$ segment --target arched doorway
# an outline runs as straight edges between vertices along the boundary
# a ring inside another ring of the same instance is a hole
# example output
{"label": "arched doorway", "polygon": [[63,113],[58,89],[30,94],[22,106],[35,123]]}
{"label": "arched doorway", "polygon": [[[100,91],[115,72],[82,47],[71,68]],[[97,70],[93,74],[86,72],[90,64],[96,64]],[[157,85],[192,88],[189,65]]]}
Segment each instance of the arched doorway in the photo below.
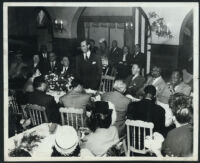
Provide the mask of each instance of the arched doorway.
{"label": "arched doorway", "polygon": [[[150,38],[151,34],[149,21],[145,13],[142,8],[138,7],[127,7],[127,11],[123,9],[123,15],[115,10],[121,11],[120,9],[109,7],[111,8],[102,8],[102,12],[100,15],[96,15],[90,14],[92,15],[83,14],[90,7],[79,8],[76,15],[73,17],[76,22],[72,26],[72,31],[77,30],[77,36],[78,40],[85,39],[94,39],[97,44],[99,39],[103,37],[107,40],[109,46],[112,40],[119,40],[119,44],[122,48],[123,45],[128,45],[133,53],[134,49],[134,44],[140,44],[141,52],[145,54],[147,60],[146,65],[145,72],[149,73],[150,67]],[[109,15],[109,10],[113,10],[115,14]],[[100,10],[100,6],[99,8],[94,8]],[[93,11],[88,13],[94,13]],[[125,16],[124,13],[128,13]],[[77,27],[76,25],[77,22]]]}
{"label": "arched doorway", "polygon": [[183,21],[180,32],[179,41],[179,52],[178,63],[178,67],[181,69],[185,69],[190,73],[192,74],[193,72],[193,11],[191,10],[186,16]]}

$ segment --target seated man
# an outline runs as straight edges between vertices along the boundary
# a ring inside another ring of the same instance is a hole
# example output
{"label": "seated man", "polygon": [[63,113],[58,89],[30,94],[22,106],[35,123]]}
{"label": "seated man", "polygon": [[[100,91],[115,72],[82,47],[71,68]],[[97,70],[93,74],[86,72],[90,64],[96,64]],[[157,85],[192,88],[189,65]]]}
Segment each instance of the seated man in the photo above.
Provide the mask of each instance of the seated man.
{"label": "seated man", "polygon": [[169,87],[171,94],[178,93],[182,93],[188,96],[189,96],[191,92],[191,88],[187,83],[186,85],[183,81],[183,75],[182,71],[176,70],[175,69],[172,73],[171,78],[171,80],[169,84]]}
{"label": "seated man", "polygon": [[125,118],[127,110],[128,104],[131,102],[129,98],[125,97],[123,94],[126,90],[126,84],[121,80],[116,80],[113,86],[114,91],[112,92],[108,92],[103,94],[102,97],[102,101],[108,101],[112,102],[115,106],[116,111],[117,115],[117,117],[116,121],[114,125],[117,127],[119,135],[119,137],[122,137],[125,133]]}
{"label": "seated man", "polygon": [[46,94],[47,86],[43,77],[41,76],[37,77],[36,77],[33,82],[34,92],[28,93],[27,94],[26,99],[27,97],[26,103],[31,104],[35,104],[40,106],[44,106],[46,108],[46,112],[47,116],[49,122],[58,123],[60,123],[60,118],[59,109],[55,101],[54,97]]}
{"label": "seated man", "polygon": [[132,102],[128,107],[127,115],[127,119],[136,120],[140,120],[148,122],[152,122],[154,124],[154,128],[153,130],[154,132],[158,132],[162,134],[165,134],[165,130],[164,132],[165,126],[165,112],[163,108],[155,103],[156,99],[156,89],[153,85],[149,85],[145,87],[144,92],[145,92],[144,99],[138,102]]}
{"label": "seated man", "polygon": [[90,99],[91,95],[84,93],[83,85],[82,84],[80,80],[76,79],[75,79],[73,80],[72,80],[71,84],[72,90],[70,91],[65,95],[61,97],[60,96],[59,102],[60,100],[60,104],[64,105],[64,107],[68,107],[79,108],[85,109],[87,104],[90,104]]}
{"label": "seated man", "polygon": [[68,75],[72,75],[72,70],[70,66],[69,58],[67,56],[63,56],[61,61],[62,67],[61,65],[59,73],[62,74],[66,79]]}
{"label": "seated man", "polygon": [[150,77],[149,75],[148,79],[141,90],[144,94],[144,89],[147,85],[151,85],[155,86],[157,94],[156,92],[156,94],[157,100],[163,103],[167,104],[169,99],[169,95],[166,93],[165,92],[167,88],[167,85],[163,79],[161,75],[161,68],[157,66],[153,66],[151,70]]}
{"label": "seated man", "polygon": [[145,78],[144,77],[140,75],[140,70],[141,70],[140,66],[136,63],[134,63],[131,70],[132,70],[132,75],[130,76],[126,79],[127,89],[126,94],[129,94],[133,96],[134,97],[138,96],[137,95],[137,91],[138,92],[140,88],[142,88],[143,85],[145,81]]}
{"label": "seated man", "polygon": [[46,73],[43,74],[47,74],[51,72],[51,73],[55,73],[58,74],[59,73],[60,63],[57,59],[57,54],[56,56],[55,52],[50,52],[49,55],[49,63],[48,61],[47,65],[42,65],[47,69],[48,69]]}

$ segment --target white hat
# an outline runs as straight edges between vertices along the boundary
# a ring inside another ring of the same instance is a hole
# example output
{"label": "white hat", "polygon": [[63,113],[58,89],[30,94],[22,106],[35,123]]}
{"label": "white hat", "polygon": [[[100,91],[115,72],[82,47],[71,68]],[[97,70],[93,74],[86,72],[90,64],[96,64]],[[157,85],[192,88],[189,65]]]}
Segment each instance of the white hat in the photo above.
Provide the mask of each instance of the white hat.
{"label": "white hat", "polygon": [[76,148],[78,144],[79,141],[77,133],[75,129],[71,126],[61,126],[63,127],[59,127],[56,133],[55,142],[55,147],[57,151],[63,155],[68,155],[72,153]]}

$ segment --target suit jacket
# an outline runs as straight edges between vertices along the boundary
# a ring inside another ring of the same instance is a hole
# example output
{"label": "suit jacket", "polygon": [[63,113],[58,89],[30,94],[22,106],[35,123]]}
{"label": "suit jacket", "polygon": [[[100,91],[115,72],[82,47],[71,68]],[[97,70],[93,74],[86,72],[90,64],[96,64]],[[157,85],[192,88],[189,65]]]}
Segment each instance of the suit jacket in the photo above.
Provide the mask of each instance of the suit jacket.
{"label": "suit jacket", "polygon": [[31,104],[36,104],[40,106],[44,106],[46,108],[46,112],[47,116],[49,122],[58,123],[60,123],[60,115],[58,106],[55,101],[54,97],[46,94],[46,93],[41,91],[35,90],[34,92],[28,93],[27,92],[27,96],[26,99],[27,97],[26,103]]}
{"label": "suit jacket", "polygon": [[131,102],[129,98],[126,97],[122,94],[116,91],[112,91],[114,92],[108,92],[103,94],[102,96],[102,100],[104,101],[108,101],[112,102],[115,106],[116,111],[117,115],[117,117],[116,121],[114,125],[117,127],[119,135],[119,137],[123,136],[125,133],[125,121],[128,105]]}
{"label": "suit jacket", "polygon": [[40,54],[40,64],[41,62],[43,72],[41,72],[45,75],[49,73],[49,67],[47,66],[49,61],[48,54],[47,52],[47,58],[44,58],[41,52]]}
{"label": "suit jacket", "polygon": [[128,107],[127,115],[127,119],[136,120],[140,120],[148,122],[152,122],[154,124],[154,128],[153,130],[154,132],[158,132],[162,134],[165,134],[165,130],[164,132],[165,126],[165,113],[164,109],[160,106],[156,104],[152,100],[144,99],[138,102],[132,102]]}
{"label": "suit jacket", "polygon": [[61,65],[60,63],[57,59],[53,68],[52,69],[51,64],[48,60],[47,66],[46,64],[48,73],[51,72],[58,74],[59,74],[59,71],[61,68],[60,69]]}
{"label": "suit jacket", "polygon": [[[122,62],[124,63],[122,64],[129,65],[133,64],[134,58],[134,56],[130,53],[129,52],[126,56],[126,61]],[[121,62],[123,59],[123,53],[122,55]]]}
{"label": "suit jacket", "polygon": [[90,104],[90,97],[92,96],[81,92],[76,92],[72,90],[72,91],[61,97],[60,98],[59,100],[62,105],[64,105],[64,107],[68,107],[79,108],[86,109],[86,105],[89,104]]}
{"label": "suit jacket", "polygon": [[188,96],[190,95],[191,91],[191,87],[187,84],[186,84],[183,82],[180,83],[180,84],[175,87],[175,92],[178,93],[182,93]]}
{"label": "suit jacket", "polygon": [[77,55],[76,62],[76,77],[82,81],[83,83],[84,88],[90,88],[96,90],[99,88],[100,80],[101,80],[102,70],[102,64],[100,56],[96,55],[95,54],[91,52],[90,57],[86,62],[84,59],[84,58],[83,54],[78,56]]}
{"label": "suit jacket", "polygon": [[74,76],[73,75],[73,72],[71,67],[69,66],[66,72],[65,70],[63,73],[63,70],[64,66],[60,66],[58,71],[60,76],[60,73],[61,75],[62,73],[65,78],[66,78],[70,75]]}
{"label": "suit jacket", "polygon": [[121,49],[117,47],[114,51],[114,48],[111,48],[108,58],[109,58],[109,63],[112,67],[114,67],[112,66],[117,67],[117,65],[118,65],[121,60],[122,62],[122,57],[123,57],[122,53],[122,49]]}
{"label": "suit jacket", "polygon": [[134,55],[133,60],[133,62],[137,63],[143,68],[145,68],[146,62],[146,57],[144,53],[139,52],[137,55]]}
{"label": "suit jacket", "polygon": [[144,77],[140,75],[136,77],[136,78],[132,80],[133,76],[134,75],[132,75],[128,77],[125,82],[127,85],[127,89],[126,94],[129,94],[133,96],[136,96],[140,88],[142,88],[145,82],[145,78]]}
{"label": "suit jacket", "polygon": [[120,59],[118,66],[117,64],[117,69],[118,75],[117,77],[124,79],[126,79],[131,73],[131,65],[133,62],[133,57],[129,52],[126,56],[126,61],[123,61],[123,53]]}

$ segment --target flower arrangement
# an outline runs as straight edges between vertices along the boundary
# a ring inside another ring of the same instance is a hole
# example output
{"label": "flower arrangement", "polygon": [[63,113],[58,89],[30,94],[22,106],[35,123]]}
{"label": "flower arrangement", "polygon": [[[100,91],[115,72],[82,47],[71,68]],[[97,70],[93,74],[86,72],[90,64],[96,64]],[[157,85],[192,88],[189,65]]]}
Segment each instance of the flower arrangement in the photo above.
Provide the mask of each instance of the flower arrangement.
{"label": "flower arrangement", "polygon": [[172,32],[171,31],[168,26],[163,17],[161,17],[155,12],[150,12],[148,16],[151,23],[151,29],[158,37],[162,37],[166,38],[167,37],[171,39],[172,38],[173,38]]}
{"label": "flower arrangement", "polygon": [[45,76],[45,79],[49,86],[49,89],[59,91],[68,91],[70,90],[71,82],[74,78],[72,75],[69,75],[65,76],[65,75],[61,73],[62,74],[58,75],[54,73],[50,73],[50,74]]}
{"label": "flower arrangement", "polygon": [[14,140],[15,148],[13,149],[9,152],[9,156],[13,157],[24,156],[28,156],[28,153],[32,151],[34,147],[36,147],[39,145],[36,143],[41,142],[41,139],[45,138],[42,136],[37,135],[36,136],[35,131],[34,131],[32,132],[31,133],[27,135],[28,134],[24,134],[21,140],[21,141]]}

